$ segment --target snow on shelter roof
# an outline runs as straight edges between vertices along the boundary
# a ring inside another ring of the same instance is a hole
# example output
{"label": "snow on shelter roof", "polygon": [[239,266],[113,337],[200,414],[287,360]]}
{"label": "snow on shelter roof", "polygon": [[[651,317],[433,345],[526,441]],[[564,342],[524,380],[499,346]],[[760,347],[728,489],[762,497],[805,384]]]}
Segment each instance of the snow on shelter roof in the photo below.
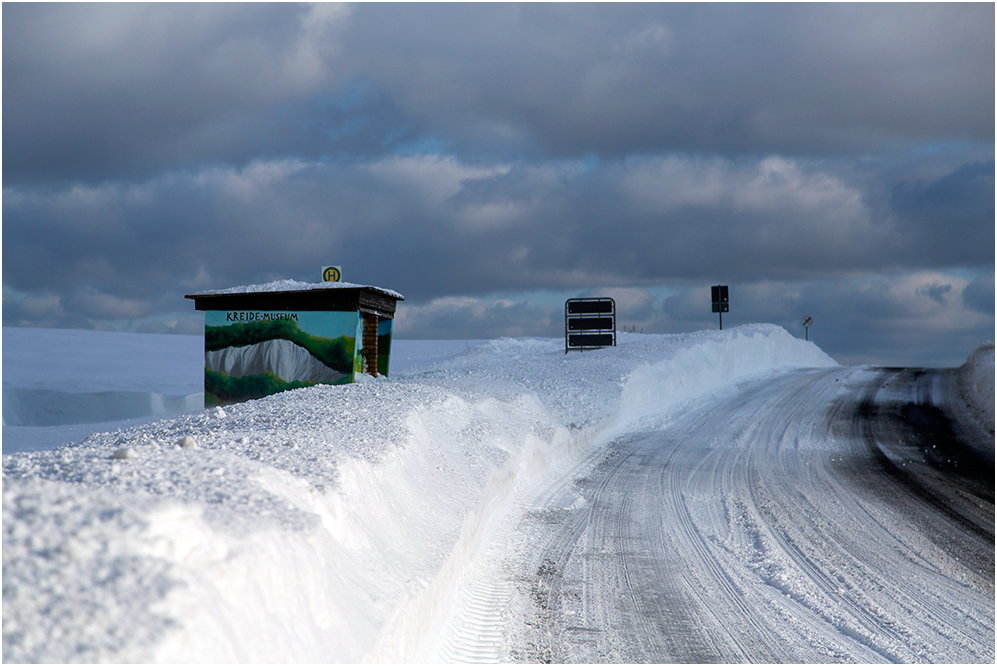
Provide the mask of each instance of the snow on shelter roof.
{"label": "snow on shelter roof", "polygon": [[289,280],[279,280],[263,284],[238,286],[224,289],[199,292],[186,295],[186,298],[195,298],[225,295],[266,293],[289,293],[307,291],[333,289],[370,289],[398,300],[404,300],[404,296],[397,291],[369,285],[364,285],[346,282],[331,282],[311,283]]}
{"label": "snow on shelter roof", "polygon": [[359,310],[392,319],[396,301],[404,300],[403,296],[395,291],[373,286],[341,282],[308,283],[291,280],[279,280],[264,284],[243,286],[188,294],[186,298],[194,299],[196,310],[262,309],[293,310]]}

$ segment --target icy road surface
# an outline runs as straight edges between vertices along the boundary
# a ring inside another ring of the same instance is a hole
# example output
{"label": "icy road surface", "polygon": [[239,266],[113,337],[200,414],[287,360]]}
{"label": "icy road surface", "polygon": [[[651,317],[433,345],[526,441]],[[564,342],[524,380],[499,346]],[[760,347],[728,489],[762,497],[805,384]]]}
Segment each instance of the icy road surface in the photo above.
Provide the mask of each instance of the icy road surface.
{"label": "icy road surface", "polygon": [[[799,370],[742,386],[739,392],[618,439],[533,503],[506,554],[504,577],[515,582],[509,660],[582,663],[753,662],[994,662],[994,457],[957,444],[939,407],[947,374],[850,368]],[[958,433],[971,443],[977,432]]]}

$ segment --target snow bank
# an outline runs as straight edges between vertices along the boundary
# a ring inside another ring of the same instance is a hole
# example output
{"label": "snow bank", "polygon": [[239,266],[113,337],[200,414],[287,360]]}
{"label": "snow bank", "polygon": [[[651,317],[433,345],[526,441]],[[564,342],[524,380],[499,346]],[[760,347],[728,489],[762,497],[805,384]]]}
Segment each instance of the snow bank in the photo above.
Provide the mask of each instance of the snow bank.
{"label": "snow bank", "polygon": [[301,291],[348,289],[374,289],[400,300],[404,300],[403,296],[397,291],[380,287],[344,282],[330,282],[310,283],[286,279],[266,283],[199,292],[190,296],[203,296],[237,294],[264,293],[277,293]]}
{"label": "snow bank", "polygon": [[957,370],[958,385],[960,395],[966,403],[972,416],[993,436],[995,428],[995,368],[994,343],[990,341],[982,345],[972,352],[964,365]]}
{"label": "snow bank", "polygon": [[561,339],[500,339],[469,349],[450,359],[394,376],[343,386],[318,386],[115,432],[94,434],[76,447],[4,455],[4,552],[3,655],[5,661],[333,661],[494,658],[498,653],[463,653],[459,638],[447,633],[455,615],[470,614],[467,587],[490,562],[484,547],[490,535],[516,517],[517,500],[542,491],[545,481],[567,470],[642,418],[664,418],[680,405],[754,375],[796,367],[835,365],[819,348],[773,326],[758,325],[678,336],[619,334],[619,347],[565,355]]}

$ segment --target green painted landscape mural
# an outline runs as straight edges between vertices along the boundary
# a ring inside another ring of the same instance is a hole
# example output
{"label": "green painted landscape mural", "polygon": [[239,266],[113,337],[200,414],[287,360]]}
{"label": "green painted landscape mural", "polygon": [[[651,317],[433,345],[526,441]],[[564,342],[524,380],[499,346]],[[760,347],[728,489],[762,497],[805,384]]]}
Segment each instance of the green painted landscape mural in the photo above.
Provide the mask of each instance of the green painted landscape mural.
{"label": "green painted landscape mural", "polygon": [[354,312],[294,312],[206,311],[205,316],[205,406],[226,404],[259,398],[288,390],[320,384],[344,384],[354,381],[356,369],[358,314]]}

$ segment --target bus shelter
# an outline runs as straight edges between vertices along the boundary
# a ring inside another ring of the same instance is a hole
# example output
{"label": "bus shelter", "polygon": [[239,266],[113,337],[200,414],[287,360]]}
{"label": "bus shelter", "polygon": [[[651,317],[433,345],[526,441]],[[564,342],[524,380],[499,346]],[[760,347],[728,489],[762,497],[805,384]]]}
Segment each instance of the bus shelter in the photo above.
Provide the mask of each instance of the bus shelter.
{"label": "bus shelter", "polygon": [[389,374],[392,326],[397,302],[405,298],[397,292],[379,287],[339,282],[309,283],[279,281],[273,283],[189,294],[197,310],[205,312],[205,407],[228,404],[262,397],[287,390],[319,384],[341,384],[354,382],[359,372],[376,376]]}

